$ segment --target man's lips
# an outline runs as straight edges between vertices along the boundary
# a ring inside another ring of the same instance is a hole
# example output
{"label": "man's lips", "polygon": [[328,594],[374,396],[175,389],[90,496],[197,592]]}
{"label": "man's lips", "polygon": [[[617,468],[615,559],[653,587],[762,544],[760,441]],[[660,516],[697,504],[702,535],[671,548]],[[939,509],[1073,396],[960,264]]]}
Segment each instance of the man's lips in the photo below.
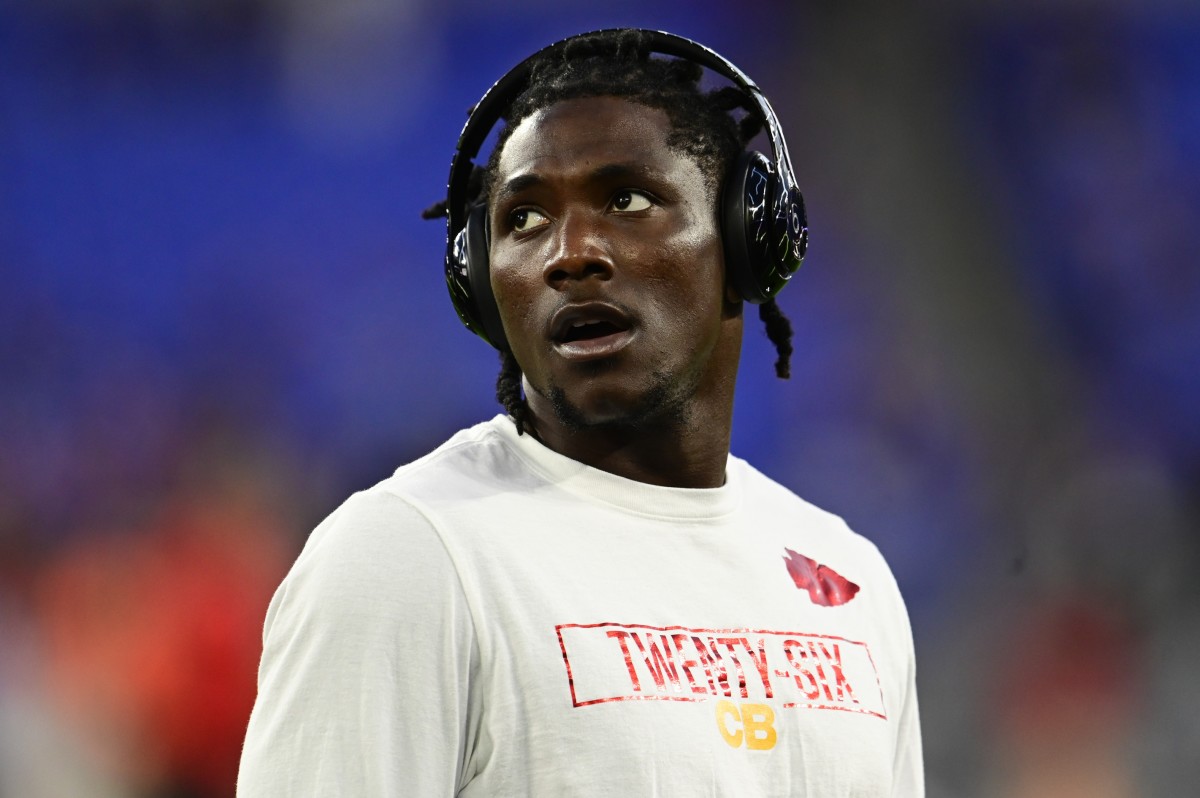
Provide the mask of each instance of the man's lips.
{"label": "man's lips", "polygon": [[571,360],[587,360],[610,356],[626,346],[634,338],[634,325],[629,315],[619,307],[603,302],[587,302],[566,305],[552,316],[550,324],[550,338],[555,350],[562,356]]}

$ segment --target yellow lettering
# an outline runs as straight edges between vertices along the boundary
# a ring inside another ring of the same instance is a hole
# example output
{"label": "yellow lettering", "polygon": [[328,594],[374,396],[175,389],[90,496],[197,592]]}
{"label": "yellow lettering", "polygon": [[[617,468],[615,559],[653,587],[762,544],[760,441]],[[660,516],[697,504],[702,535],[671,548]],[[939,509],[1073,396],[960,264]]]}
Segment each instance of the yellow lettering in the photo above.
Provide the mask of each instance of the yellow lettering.
{"label": "yellow lettering", "polygon": [[735,748],[741,747],[743,740],[743,732],[739,727],[731,731],[726,721],[726,717],[731,717],[735,726],[740,724],[741,713],[732,701],[720,700],[716,702],[716,715],[718,728],[725,742]]}
{"label": "yellow lettering", "polygon": [[732,747],[738,748],[743,745],[752,750],[769,750],[776,746],[777,733],[774,727],[775,713],[770,706],[758,703],[742,703],[740,706],[731,701],[722,699],[716,702],[716,717],[718,729],[725,742]]}
{"label": "yellow lettering", "polygon": [[744,703],[741,707],[741,715],[746,747],[753,750],[769,750],[775,746],[777,739],[777,733],[773,726],[775,715],[773,709],[768,705],[756,703]]}

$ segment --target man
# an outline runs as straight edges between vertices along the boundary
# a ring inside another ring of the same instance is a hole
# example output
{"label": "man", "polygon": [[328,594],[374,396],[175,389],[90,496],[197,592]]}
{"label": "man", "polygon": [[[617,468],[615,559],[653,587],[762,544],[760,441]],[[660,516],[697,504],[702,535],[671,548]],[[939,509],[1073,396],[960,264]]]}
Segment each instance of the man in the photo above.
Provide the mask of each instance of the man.
{"label": "man", "polygon": [[[578,37],[543,51],[485,97],[476,116],[501,93],[507,124],[485,171],[470,169],[471,151],[457,156],[450,185],[450,282],[460,314],[503,353],[498,393],[508,413],[464,432],[336,510],[314,533],[268,610],[257,705],[250,722],[238,786],[242,795],[678,795],[913,796],[923,791],[911,631],[895,581],[873,545],[728,453],[747,277],[732,275],[729,224],[721,209],[740,200],[721,185],[743,180],[754,198],[761,176],[790,170],[781,139],[772,164],[742,156],[743,143],[772,115],[749,81],[706,95],[698,89],[701,67],[687,58],[652,57],[651,51],[709,56],[662,34],[620,30]],[[799,264],[802,213],[786,185],[773,199],[787,269]],[[763,314],[786,371],[788,326],[770,297]],[[740,209],[758,225],[763,202]],[[729,113],[737,107],[751,112],[738,124]],[[479,309],[494,300],[495,320]]]}

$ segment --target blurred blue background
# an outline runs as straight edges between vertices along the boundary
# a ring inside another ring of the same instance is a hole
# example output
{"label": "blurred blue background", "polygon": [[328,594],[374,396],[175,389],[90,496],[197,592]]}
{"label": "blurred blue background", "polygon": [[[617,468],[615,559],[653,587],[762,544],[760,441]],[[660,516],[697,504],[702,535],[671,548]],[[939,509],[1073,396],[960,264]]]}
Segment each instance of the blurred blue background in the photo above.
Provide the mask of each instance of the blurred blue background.
{"label": "blurred blue background", "polygon": [[313,525],[345,497],[494,412],[495,353],[461,328],[447,301],[441,269],[445,228],[418,213],[443,196],[450,155],[468,107],[509,67],[545,43],[587,29],[624,25],[663,28],[707,43],[756,78],[779,111],[808,203],[814,245],[781,303],[797,328],[791,381],[774,379],[770,344],[750,323],[736,411],[733,450],[805,497],[842,515],[888,555],[909,603],[915,629],[930,796],[1179,796],[1200,780],[1200,582],[1197,578],[1200,452],[1200,12],[1185,2],[883,2],[640,2],[491,4],[475,0],[39,0],[0,0],[0,796],[229,796],[254,682],[265,603]]}

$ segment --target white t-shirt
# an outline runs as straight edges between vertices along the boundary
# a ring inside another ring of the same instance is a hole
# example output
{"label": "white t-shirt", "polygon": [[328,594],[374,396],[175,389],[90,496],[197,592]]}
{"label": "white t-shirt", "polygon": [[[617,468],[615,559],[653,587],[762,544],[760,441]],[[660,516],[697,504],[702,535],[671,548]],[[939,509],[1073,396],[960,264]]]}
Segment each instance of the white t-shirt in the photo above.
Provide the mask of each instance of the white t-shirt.
{"label": "white t-shirt", "polygon": [[737,458],[730,456],[722,488],[696,490],[650,486],[587,467],[517,434],[510,419],[501,416],[459,433],[435,451],[347,501],[317,528],[270,604],[265,626],[258,699],[251,717],[237,786],[240,796],[920,796],[923,780],[911,630],[897,586],[878,550],[837,518],[802,501]]}

